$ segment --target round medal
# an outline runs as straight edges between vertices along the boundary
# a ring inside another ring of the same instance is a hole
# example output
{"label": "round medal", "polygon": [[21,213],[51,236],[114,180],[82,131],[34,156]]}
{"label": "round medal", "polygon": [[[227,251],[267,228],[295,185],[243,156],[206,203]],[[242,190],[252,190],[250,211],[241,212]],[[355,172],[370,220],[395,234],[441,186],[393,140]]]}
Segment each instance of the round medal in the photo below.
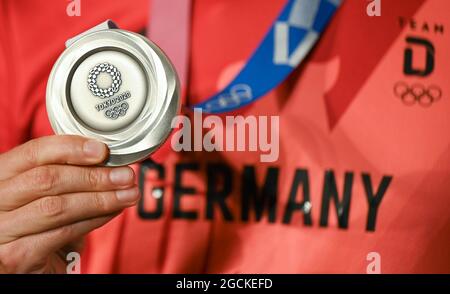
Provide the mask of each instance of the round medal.
{"label": "round medal", "polygon": [[149,40],[137,34],[119,29],[112,21],[107,21],[66,42],[66,49],[55,63],[49,78],[47,88],[46,107],[52,127],[57,134],[74,134],[94,138],[107,144],[110,150],[110,157],[105,164],[110,166],[125,165],[144,159],[162,145],[170,133],[172,120],[179,112],[180,98],[179,83],[174,67],[162,50]]}

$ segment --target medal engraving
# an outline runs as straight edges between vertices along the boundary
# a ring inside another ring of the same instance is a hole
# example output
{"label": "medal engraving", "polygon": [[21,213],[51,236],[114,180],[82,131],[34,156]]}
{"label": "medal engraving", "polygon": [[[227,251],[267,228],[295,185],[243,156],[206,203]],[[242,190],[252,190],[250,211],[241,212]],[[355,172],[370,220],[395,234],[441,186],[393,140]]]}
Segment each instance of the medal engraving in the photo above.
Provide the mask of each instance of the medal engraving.
{"label": "medal engraving", "polygon": [[[103,99],[111,97],[118,92],[122,83],[120,71],[113,65],[108,63],[102,63],[97,65],[89,71],[88,80],[88,87],[92,94]],[[129,103],[123,101],[131,97],[130,91],[125,92],[94,106],[99,111],[104,111],[104,114],[107,118],[115,120],[120,116],[125,116],[129,107]],[[103,73],[108,74],[111,79],[111,84],[108,88],[103,88],[98,85],[98,76]]]}
{"label": "medal engraving", "polygon": [[[106,98],[110,97],[119,91],[120,86],[122,82],[121,78],[121,74],[119,70],[114,66],[108,63],[103,63],[97,65],[90,70],[88,78],[88,86],[92,94],[101,98]],[[112,80],[112,84],[106,88],[100,88],[97,83],[97,77],[102,73],[106,73],[110,75]]]}

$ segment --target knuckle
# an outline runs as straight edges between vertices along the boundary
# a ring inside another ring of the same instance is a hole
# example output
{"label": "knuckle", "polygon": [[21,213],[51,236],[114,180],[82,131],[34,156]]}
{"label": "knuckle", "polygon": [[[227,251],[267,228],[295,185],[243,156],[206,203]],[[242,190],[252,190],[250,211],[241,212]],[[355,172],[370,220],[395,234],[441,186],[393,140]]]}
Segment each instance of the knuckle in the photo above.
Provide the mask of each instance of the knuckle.
{"label": "knuckle", "polygon": [[69,239],[73,236],[74,236],[75,231],[75,227],[72,223],[71,225],[67,225],[62,227],[58,229],[59,231],[59,236],[64,239]]}
{"label": "knuckle", "polygon": [[81,147],[82,149],[82,145],[80,145],[79,141],[76,136],[68,135],[64,135],[66,136],[61,136],[58,138],[60,142],[59,141],[60,146],[64,147],[61,154],[62,159],[66,162],[67,162],[70,156],[74,154],[77,154],[77,152]]}
{"label": "knuckle", "polygon": [[50,192],[55,187],[57,179],[57,174],[55,171],[55,169],[49,166],[44,166],[33,169],[33,171],[31,177],[32,177],[31,182],[36,189],[41,192]]}
{"label": "knuckle", "polygon": [[56,196],[49,196],[43,198],[39,200],[39,212],[45,216],[52,217],[60,215],[64,212],[64,202],[62,197]]}
{"label": "knuckle", "polygon": [[94,188],[99,188],[99,187],[101,184],[102,176],[100,171],[96,169],[91,168],[89,169],[88,169],[86,173],[87,181],[90,187],[96,189]]}
{"label": "knuckle", "polygon": [[6,273],[18,273],[21,262],[24,260],[25,255],[24,251],[19,248],[17,248],[17,246],[6,245],[8,246],[2,246],[0,249],[0,271]]}
{"label": "knuckle", "polygon": [[109,207],[107,199],[105,197],[104,193],[96,192],[94,192],[93,195],[93,202],[94,208],[98,211],[108,211],[108,207]]}
{"label": "knuckle", "polygon": [[39,159],[40,141],[37,139],[33,139],[27,143],[25,148],[24,149],[24,153],[23,155],[26,161],[32,166],[38,165],[39,161]]}
{"label": "knuckle", "polygon": [[10,242],[15,239],[13,222],[11,222],[12,216],[11,218],[9,213],[5,213],[7,214],[1,214],[0,217],[0,233],[1,231],[0,238],[0,243],[4,244]]}

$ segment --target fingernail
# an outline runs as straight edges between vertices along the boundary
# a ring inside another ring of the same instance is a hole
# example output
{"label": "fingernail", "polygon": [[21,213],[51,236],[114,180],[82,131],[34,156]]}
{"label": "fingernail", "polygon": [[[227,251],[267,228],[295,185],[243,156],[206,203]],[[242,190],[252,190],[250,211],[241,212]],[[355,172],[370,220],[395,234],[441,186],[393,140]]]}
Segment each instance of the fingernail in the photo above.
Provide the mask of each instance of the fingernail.
{"label": "fingernail", "polygon": [[134,188],[123,190],[116,191],[116,196],[119,201],[122,202],[128,203],[133,202],[139,199],[139,192],[137,187],[134,187]]}
{"label": "fingernail", "polygon": [[112,183],[118,185],[122,185],[129,184],[133,179],[133,172],[130,168],[126,167],[122,167],[124,168],[118,168],[112,169],[109,176]]}
{"label": "fingernail", "polygon": [[87,140],[83,145],[83,151],[88,157],[95,158],[99,158],[99,159],[104,157],[106,151],[106,147],[105,144],[95,140]]}

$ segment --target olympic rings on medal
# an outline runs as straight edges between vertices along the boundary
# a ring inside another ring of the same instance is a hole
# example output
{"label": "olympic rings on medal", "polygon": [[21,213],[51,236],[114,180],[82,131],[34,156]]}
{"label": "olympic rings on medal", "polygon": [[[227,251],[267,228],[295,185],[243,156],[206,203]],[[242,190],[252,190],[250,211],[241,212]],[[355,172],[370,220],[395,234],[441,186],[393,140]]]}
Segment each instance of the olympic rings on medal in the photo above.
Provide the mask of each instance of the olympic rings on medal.
{"label": "olympic rings on medal", "polygon": [[105,112],[105,116],[109,118],[114,120],[118,118],[120,116],[124,116],[126,113],[129,107],[129,105],[127,102],[123,102],[120,106],[116,106],[111,108],[106,111]]}
{"label": "olympic rings on medal", "polygon": [[438,86],[432,85],[428,87],[417,83],[410,86],[404,82],[397,82],[394,87],[394,94],[401,99],[404,104],[410,106],[416,103],[424,107],[429,107],[435,102],[439,100],[442,96],[442,90]]}
{"label": "olympic rings on medal", "polygon": [[[108,98],[118,92],[121,84],[122,83],[120,71],[114,66],[108,63],[102,63],[97,65],[89,71],[88,80],[88,86],[93,95],[97,96],[101,98]],[[97,79],[98,75],[103,72],[105,72],[110,75],[112,79],[112,83],[110,87],[103,89],[97,86]]]}

